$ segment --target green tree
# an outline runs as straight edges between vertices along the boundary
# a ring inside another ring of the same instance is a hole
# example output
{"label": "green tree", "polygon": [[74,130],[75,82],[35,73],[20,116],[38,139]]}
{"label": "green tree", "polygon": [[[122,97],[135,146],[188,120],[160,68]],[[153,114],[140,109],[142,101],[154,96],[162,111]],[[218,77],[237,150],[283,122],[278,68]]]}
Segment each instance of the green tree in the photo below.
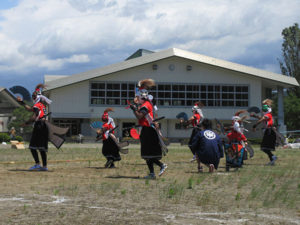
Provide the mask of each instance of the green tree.
{"label": "green tree", "polygon": [[[30,112],[26,110],[23,106],[19,106],[21,107],[17,108],[13,111],[13,115],[14,119],[8,124],[8,128],[15,127],[15,128],[17,132],[19,136],[20,134],[20,129],[22,124],[28,120],[32,116],[33,112]],[[27,134],[31,132],[32,132],[33,127],[31,126],[27,126],[23,127],[23,134]]]}
{"label": "green tree", "polygon": [[[282,47],[282,53],[283,61],[279,60],[280,66],[281,71],[283,75],[291,76],[296,78],[299,83],[300,81],[300,31],[299,26],[296,22],[293,26],[286,28],[282,31],[283,40]],[[289,90],[289,94],[291,92],[295,94],[299,97],[300,97],[300,87],[296,87]]]}
{"label": "green tree", "polygon": [[284,100],[285,118],[284,118],[286,122],[285,122],[288,129],[289,130],[299,130],[300,128],[300,102],[299,97],[294,94],[292,95],[288,95]]}
{"label": "green tree", "polygon": [[[282,34],[283,38],[282,51],[282,55],[283,61],[279,60],[280,68],[283,75],[294,77],[300,84],[300,31],[299,27],[296,22],[293,26],[283,29]],[[285,96],[284,100],[285,120],[288,130],[293,130],[300,129],[300,87],[294,87],[296,88],[291,88],[287,90],[287,96]]]}

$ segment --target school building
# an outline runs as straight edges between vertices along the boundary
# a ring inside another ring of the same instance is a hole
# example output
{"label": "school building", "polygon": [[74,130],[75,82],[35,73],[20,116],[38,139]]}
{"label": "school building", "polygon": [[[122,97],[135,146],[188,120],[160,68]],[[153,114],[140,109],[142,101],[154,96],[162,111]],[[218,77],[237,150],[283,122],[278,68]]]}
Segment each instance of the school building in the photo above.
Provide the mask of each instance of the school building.
{"label": "school building", "polygon": [[113,107],[115,111],[109,115],[114,118],[115,122],[119,126],[115,133],[121,138],[124,134],[122,128],[138,123],[130,109],[126,109],[128,99],[132,101],[137,83],[141,79],[151,78],[156,81],[156,88],[150,92],[157,99],[158,116],[166,116],[161,122],[161,128],[164,136],[171,139],[185,138],[190,136],[191,130],[181,129],[175,116],[181,112],[185,112],[190,118],[192,114],[191,109],[195,101],[201,101],[206,106],[202,109],[205,117],[213,120],[217,118],[222,121],[229,123],[236,111],[254,106],[261,108],[261,101],[269,96],[272,90],[277,90],[278,98],[278,122],[280,129],[284,130],[283,88],[299,86],[295,78],[218,59],[195,53],[175,48],[155,52],[140,49],[124,61],[70,76],[45,75],[44,79],[47,86],[46,94],[53,102],[49,107],[52,122],[60,126],[70,126],[70,135],[76,135],[80,133],[86,136],[95,136],[94,131],[90,129],[90,123],[99,120],[105,108]]}

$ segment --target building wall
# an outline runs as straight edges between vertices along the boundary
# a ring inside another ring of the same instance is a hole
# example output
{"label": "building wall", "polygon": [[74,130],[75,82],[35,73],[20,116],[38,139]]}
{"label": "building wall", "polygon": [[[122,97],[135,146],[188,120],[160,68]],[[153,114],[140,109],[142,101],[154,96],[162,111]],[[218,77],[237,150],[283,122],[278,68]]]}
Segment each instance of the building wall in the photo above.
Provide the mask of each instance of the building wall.
{"label": "building wall", "polygon": [[12,114],[8,115],[10,114],[0,114],[0,132],[8,132],[8,128],[7,127],[10,120],[12,116]]}
{"label": "building wall", "polygon": [[[54,117],[90,118],[93,120],[99,119],[107,105],[99,107],[90,105],[89,98],[90,82],[95,81],[130,81],[136,82],[142,79],[151,78],[158,82],[172,83],[211,84],[234,84],[249,85],[249,106],[260,106],[262,97],[262,87],[261,80],[252,76],[233,71],[227,70],[209,65],[176,57],[171,57],[154,63],[141,66],[95,78],[91,80],[78,83],[65,87],[55,89],[50,92],[50,98],[53,102],[50,107],[50,111],[52,112]],[[173,137],[187,137],[191,134],[189,130],[175,130],[176,116],[179,112],[184,112],[191,116],[191,107],[172,107],[172,111],[169,107],[160,106],[158,112],[159,116],[165,116],[168,120],[162,120],[162,131],[166,136]],[[239,108],[213,107],[203,107],[204,117],[212,119],[217,118],[221,120],[229,120]],[[114,107],[115,111],[112,115],[113,118],[118,119],[119,124],[125,121],[136,121],[131,110],[127,109],[123,106]],[[83,135],[90,135],[91,131],[88,127],[88,120],[84,120],[84,124],[81,125]],[[186,66],[191,65],[193,70],[187,71]],[[157,64],[157,70],[152,69],[152,64]],[[174,70],[170,70],[170,65],[173,65]]]}
{"label": "building wall", "polygon": [[49,98],[53,101],[51,105],[49,107],[50,111],[53,113],[52,117],[56,114],[74,114],[74,116],[83,114],[89,114],[89,81],[83,81],[85,82],[78,83],[64,87],[60,88],[58,88],[50,92],[50,94]]}

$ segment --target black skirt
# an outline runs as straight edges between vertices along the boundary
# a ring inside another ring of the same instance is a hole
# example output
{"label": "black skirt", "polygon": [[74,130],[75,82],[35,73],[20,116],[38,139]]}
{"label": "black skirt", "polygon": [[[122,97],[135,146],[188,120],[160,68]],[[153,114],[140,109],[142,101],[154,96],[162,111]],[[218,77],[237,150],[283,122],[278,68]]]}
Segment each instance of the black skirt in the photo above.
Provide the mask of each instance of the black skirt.
{"label": "black skirt", "polygon": [[108,159],[112,159],[114,161],[120,161],[121,159],[119,152],[119,149],[117,145],[111,137],[107,138],[109,139],[103,140],[102,154]]}
{"label": "black skirt", "polygon": [[160,160],[162,157],[162,150],[159,141],[157,133],[155,129],[151,127],[147,127],[143,126],[141,132],[140,136],[141,148],[141,157],[146,160],[147,159],[156,159]]}
{"label": "black skirt", "polygon": [[268,150],[275,151],[276,139],[276,134],[274,130],[272,129],[274,128],[267,128],[266,130],[265,128],[263,139],[261,145],[261,150]]}
{"label": "black skirt", "polygon": [[48,128],[45,122],[46,121],[40,120],[35,122],[29,146],[30,149],[37,149],[41,151],[48,151]]}
{"label": "black skirt", "polygon": [[200,131],[196,128],[193,128],[191,136],[189,140],[188,145],[190,149],[194,156],[196,152],[194,152],[196,151],[191,148],[192,141],[194,137],[197,133],[197,131]]}

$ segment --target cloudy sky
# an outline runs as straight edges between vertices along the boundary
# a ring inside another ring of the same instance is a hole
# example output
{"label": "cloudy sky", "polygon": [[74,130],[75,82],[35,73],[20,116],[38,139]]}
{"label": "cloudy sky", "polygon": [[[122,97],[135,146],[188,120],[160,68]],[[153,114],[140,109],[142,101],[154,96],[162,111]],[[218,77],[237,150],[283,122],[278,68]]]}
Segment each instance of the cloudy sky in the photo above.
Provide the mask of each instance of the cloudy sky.
{"label": "cloudy sky", "polygon": [[25,87],[31,92],[36,84],[43,81],[44,74],[68,75],[104,66],[122,61],[138,49],[142,48],[157,51],[174,47],[213,57],[279,73],[278,58],[281,58],[282,30],[288,27],[300,22],[300,0],[154,0],[0,0],[0,86],[9,88],[15,85],[20,85]]}

